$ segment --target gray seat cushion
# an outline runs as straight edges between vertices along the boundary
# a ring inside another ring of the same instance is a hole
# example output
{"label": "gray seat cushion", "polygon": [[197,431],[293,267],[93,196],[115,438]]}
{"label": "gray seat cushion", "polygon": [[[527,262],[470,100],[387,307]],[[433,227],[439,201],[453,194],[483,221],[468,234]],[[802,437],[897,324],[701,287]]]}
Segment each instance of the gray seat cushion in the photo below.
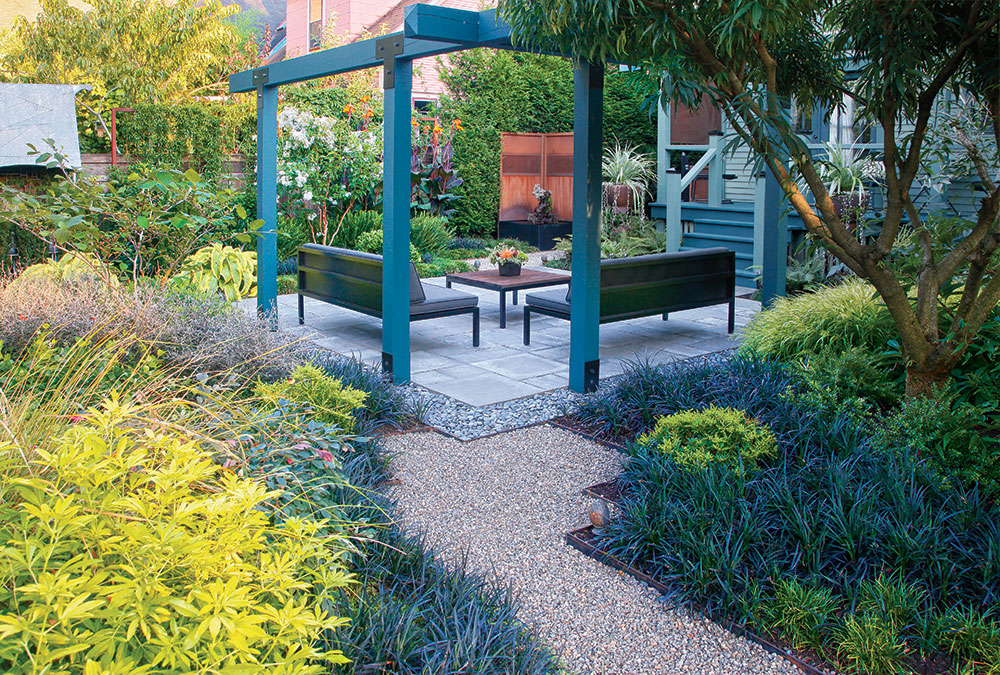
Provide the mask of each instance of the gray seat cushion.
{"label": "gray seat cushion", "polygon": [[570,304],[567,299],[567,293],[559,289],[528,294],[525,298],[525,303],[532,306],[555,311],[568,313],[570,310]]}
{"label": "gray seat cushion", "polygon": [[410,302],[410,316],[416,316],[444,311],[472,308],[478,306],[478,296],[472,294],[428,284],[422,286],[426,298],[421,302]]}

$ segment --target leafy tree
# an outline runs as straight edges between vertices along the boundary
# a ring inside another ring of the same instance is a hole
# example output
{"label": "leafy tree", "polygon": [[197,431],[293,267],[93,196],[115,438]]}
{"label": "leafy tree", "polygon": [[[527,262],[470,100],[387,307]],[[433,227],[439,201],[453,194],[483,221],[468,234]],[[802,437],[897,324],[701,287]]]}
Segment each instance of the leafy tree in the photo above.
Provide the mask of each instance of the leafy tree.
{"label": "leafy tree", "polygon": [[[693,105],[705,94],[720,107],[748,147],[772,169],[809,233],[853,271],[873,284],[891,312],[907,362],[907,393],[922,396],[949,379],[951,371],[1000,301],[1000,270],[998,264],[1000,191],[996,158],[987,156],[1000,138],[1000,65],[998,59],[1000,0],[603,0],[502,0],[501,12],[521,42],[567,50],[593,62],[616,60],[640,66],[652,78],[659,79],[664,97]],[[806,109],[819,102],[830,109],[850,97],[861,120],[883,127],[886,211],[879,236],[867,243],[838,216],[819,172],[819,163],[795,132],[785,105],[793,96]],[[949,90],[983,110],[980,127],[954,129],[957,144],[966,154],[984,191],[975,219],[955,229],[954,222],[919,212],[910,193],[935,153],[926,151],[936,108]],[[815,208],[796,181],[802,179],[815,200]],[[972,139],[984,137],[992,141],[985,147]]]}
{"label": "leafy tree", "polygon": [[238,60],[255,57],[249,38],[226,20],[240,10],[237,5],[224,6],[217,0],[202,2],[195,0],[87,0],[91,10],[83,11],[72,6],[65,0],[41,0],[42,11],[33,23],[20,16],[0,38],[0,81],[93,84],[92,100],[106,100],[110,103],[162,102],[185,97],[193,91],[212,87],[238,68]]}

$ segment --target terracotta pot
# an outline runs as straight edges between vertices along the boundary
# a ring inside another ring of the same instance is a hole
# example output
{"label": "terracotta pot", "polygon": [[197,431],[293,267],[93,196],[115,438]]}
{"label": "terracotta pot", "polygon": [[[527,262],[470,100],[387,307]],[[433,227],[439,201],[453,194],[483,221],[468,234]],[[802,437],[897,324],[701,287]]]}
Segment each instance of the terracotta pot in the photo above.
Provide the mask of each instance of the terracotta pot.
{"label": "terracotta pot", "polygon": [[499,275],[502,276],[519,276],[521,272],[521,267],[520,263],[508,262],[506,263],[500,263],[498,267]]}

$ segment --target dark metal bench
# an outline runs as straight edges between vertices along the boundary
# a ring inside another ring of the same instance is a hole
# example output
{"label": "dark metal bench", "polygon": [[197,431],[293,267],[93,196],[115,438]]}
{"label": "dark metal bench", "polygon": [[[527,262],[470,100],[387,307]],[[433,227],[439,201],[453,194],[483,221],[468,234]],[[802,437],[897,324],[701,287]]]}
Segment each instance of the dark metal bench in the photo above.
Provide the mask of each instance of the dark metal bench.
{"label": "dark metal bench", "polygon": [[[712,248],[692,251],[656,254],[619,259],[601,260],[600,303],[600,324],[659,314],[666,320],[669,312],[673,312],[725,303],[729,303],[728,332],[734,332],[735,308],[735,253],[725,248]],[[533,312],[569,321],[572,286],[568,291],[556,290],[528,294],[525,299],[523,330],[523,343],[530,344],[530,317]]]}
{"label": "dark metal bench", "polygon": [[[304,323],[303,297],[309,297],[382,319],[382,256],[373,254],[307,243],[298,249],[298,311],[299,325]],[[413,321],[472,313],[473,346],[479,346],[479,319],[478,296],[436,286],[422,284],[414,265],[410,262],[410,320]]]}

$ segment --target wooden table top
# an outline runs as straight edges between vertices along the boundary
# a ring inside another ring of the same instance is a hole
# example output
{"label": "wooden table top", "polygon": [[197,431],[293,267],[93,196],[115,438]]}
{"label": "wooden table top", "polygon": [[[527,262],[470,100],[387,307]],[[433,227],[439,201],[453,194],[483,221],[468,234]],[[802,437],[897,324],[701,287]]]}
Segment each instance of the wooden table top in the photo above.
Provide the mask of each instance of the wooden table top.
{"label": "wooden table top", "polygon": [[500,276],[498,270],[488,270],[447,274],[446,279],[451,282],[484,288],[500,290],[508,290],[565,284],[569,283],[571,275],[553,273],[546,271],[522,268],[520,275],[516,276]]}

